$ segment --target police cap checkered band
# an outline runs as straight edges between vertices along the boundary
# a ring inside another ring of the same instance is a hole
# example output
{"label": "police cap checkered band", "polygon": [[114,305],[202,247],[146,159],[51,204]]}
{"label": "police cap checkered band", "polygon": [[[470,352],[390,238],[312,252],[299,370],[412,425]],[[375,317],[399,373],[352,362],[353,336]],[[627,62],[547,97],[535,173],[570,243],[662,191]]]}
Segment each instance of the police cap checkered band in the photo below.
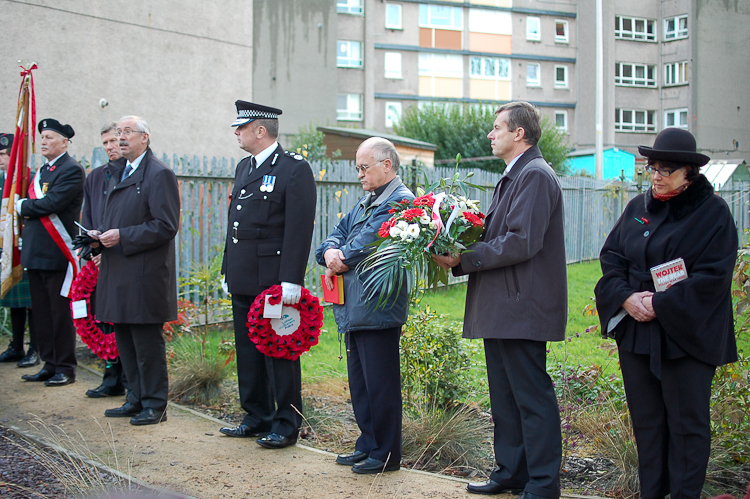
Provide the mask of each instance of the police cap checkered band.
{"label": "police cap checkered band", "polygon": [[238,114],[238,116],[232,126],[240,126],[250,122],[256,119],[278,119],[278,116],[282,114],[282,110],[271,107],[240,100],[236,100],[235,104]]}

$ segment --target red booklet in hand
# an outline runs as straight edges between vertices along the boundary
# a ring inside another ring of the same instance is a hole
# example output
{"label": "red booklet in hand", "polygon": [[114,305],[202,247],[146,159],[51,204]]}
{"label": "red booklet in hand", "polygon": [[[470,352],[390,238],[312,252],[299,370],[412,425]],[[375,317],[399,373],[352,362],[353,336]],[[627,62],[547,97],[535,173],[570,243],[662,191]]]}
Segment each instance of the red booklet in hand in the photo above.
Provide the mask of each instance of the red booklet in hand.
{"label": "red booklet in hand", "polygon": [[321,275],[321,279],[324,301],[328,303],[338,304],[340,305],[344,304],[344,300],[343,277],[338,275],[332,276],[333,285],[333,289],[329,290],[325,281],[325,275]]}

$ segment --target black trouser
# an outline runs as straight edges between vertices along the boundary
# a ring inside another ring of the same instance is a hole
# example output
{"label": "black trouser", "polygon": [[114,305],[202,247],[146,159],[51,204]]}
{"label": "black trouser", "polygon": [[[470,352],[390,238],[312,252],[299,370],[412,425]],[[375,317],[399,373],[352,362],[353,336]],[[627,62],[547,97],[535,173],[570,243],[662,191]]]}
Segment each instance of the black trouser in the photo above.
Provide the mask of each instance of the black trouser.
{"label": "black trouser", "polygon": [[169,388],[165,344],[163,336],[163,323],[156,324],[114,324],[117,345],[123,370],[128,381],[128,390],[127,401],[134,405],[161,411],[165,410],[167,406]]}
{"label": "black trouser", "polygon": [[356,443],[356,450],[364,452],[377,460],[399,463],[401,459],[402,427],[402,407],[399,344],[401,333],[401,327],[380,330],[355,331],[346,334],[347,360],[349,387],[354,412],[361,434]]}
{"label": "black trouser", "polygon": [[74,376],[77,363],[75,355],[76,333],[71,314],[70,299],[59,295],[66,275],[66,271],[55,271],[28,269],[29,285],[32,303],[32,312],[38,352],[41,360],[45,362],[44,369],[56,373],[60,373],[70,376]]}
{"label": "black trouser", "polygon": [[249,331],[247,325],[250,307],[256,297],[233,294],[232,299],[239,392],[241,405],[246,412],[243,424],[262,432],[269,431],[288,437],[296,437],[301,423],[302,404],[301,393],[301,369],[299,359],[295,361],[269,357],[260,352],[248,337]]}
{"label": "black trouser", "polygon": [[27,314],[28,316],[30,342],[29,345],[29,351],[36,350],[35,335],[33,329],[33,321],[31,308],[22,307],[20,308],[10,308],[11,323],[12,329],[12,340],[10,344],[10,347],[19,352],[24,350],[24,336]]}
{"label": "black trouser", "polygon": [[620,350],[619,355],[626,395],[638,451],[641,497],[645,499],[661,498],[668,494],[673,499],[699,499],[704,482],[710,450],[710,405],[711,387],[716,368],[689,356],[673,360],[661,360],[661,381],[650,372],[650,357]]}
{"label": "black trouser", "polygon": [[494,448],[497,467],[489,478],[511,488],[522,488],[526,492],[548,498],[560,497],[559,473],[562,456],[562,443],[559,408],[552,381],[546,370],[546,342],[517,339],[484,339],[492,414],[494,423]]}
{"label": "black trouser", "polygon": [[115,391],[119,391],[127,388],[127,383],[126,379],[120,358],[118,357],[113,360],[105,360],[106,364],[103,376],[102,385]]}

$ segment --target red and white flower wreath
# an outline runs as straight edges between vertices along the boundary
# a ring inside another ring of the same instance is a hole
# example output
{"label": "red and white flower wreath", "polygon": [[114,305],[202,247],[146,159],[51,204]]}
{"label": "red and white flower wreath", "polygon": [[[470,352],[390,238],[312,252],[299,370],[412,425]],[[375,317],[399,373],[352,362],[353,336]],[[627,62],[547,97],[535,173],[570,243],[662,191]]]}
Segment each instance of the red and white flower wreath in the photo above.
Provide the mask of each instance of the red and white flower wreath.
{"label": "red and white flower wreath", "polygon": [[274,330],[271,319],[263,317],[266,295],[270,295],[269,303],[275,305],[281,302],[282,296],[282,289],[280,285],[274,285],[259,295],[252,304],[248,316],[247,326],[249,330],[249,338],[257,347],[260,352],[270,357],[292,360],[296,360],[313,346],[317,344],[323,322],[323,307],[319,305],[319,300],[306,289],[302,287],[300,303],[293,305],[285,305],[285,307],[291,307],[300,312],[300,326],[291,334],[281,336]]}
{"label": "red and white flower wreath", "polygon": [[97,324],[101,322],[96,319],[92,309],[90,299],[98,280],[98,270],[93,261],[89,261],[76,276],[71,285],[70,296],[72,302],[86,300],[88,314],[85,318],[73,319],[73,323],[82,341],[99,357],[105,360],[114,360],[119,356],[114,334],[104,334]]}

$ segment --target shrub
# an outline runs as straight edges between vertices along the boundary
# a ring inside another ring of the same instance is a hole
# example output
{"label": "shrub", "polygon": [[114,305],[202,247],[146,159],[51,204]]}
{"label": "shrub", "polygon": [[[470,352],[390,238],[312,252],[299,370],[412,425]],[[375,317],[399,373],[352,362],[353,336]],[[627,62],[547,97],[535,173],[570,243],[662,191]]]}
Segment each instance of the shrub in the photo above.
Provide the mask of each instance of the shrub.
{"label": "shrub", "polygon": [[224,395],[224,382],[231,373],[230,365],[218,350],[205,349],[199,338],[191,336],[176,342],[169,355],[170,379],[170,392],[172,397],[176,399],[197,404],[210,404],[221,399]]}
{"label": "shrub", "polygon": [[413,405],[425,401],[435,406],[446,407],[466,399],[471,385],[466,376],[467,371],[471,366],[471,358],[477,351],[477,346],[461,339],[461,324],[448,321],[445,316],[436,314],[428,307],[410,315],[403,329],[401,340],[401,365],[402,387],[406,403]]}

